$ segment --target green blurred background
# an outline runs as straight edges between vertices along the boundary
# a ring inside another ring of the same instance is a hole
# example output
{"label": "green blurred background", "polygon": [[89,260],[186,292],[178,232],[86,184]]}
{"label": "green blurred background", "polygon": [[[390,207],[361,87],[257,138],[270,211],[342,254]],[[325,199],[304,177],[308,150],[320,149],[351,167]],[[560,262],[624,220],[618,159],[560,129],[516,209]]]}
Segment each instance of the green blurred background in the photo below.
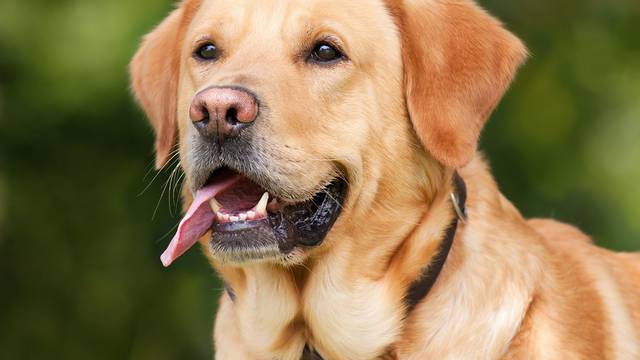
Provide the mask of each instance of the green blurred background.
{"label": "green blurred background", "polygon": [[[199,251],[191,251],[169,270],[163,270],[158,258],[178,218],[175,196],[160,196],[170,172],[161,173],[153,183],[152,132],[128,93],[126,65],[141,36],[168,13],[172,3],[165,0],[102,0],[98,1],[42,0],[1,0],[0,11],[0,358],[14,359],[211,359],[211,326],[221,285]],[[529,45],[532,55],[486,129],[482,144],[504,193],[528,216],[551,216],[577,225],[593,236],[600,245],[619,250],[640,250],[640,3],[636,0],[534,0],[504,1],[481,1]]]}

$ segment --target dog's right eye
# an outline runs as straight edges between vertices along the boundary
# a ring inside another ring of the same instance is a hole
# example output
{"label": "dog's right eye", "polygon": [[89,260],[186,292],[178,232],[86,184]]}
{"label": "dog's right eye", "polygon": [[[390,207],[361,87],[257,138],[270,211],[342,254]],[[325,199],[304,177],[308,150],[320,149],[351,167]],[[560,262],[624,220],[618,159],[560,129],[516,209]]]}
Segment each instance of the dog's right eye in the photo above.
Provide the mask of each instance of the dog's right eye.
{"label": "dog's right eye", "polygon": [[219,51],[217,47],[213,44],[211,43],[206,43],[198,48],[194,53],[194,57],[200,60],[208,61],[212,60],[216,60],[219,56]]}
{"label": "dog's right eye", "polygon": [[334,63],[338,61],[344,57],[342,53],[334,46],[328,43],[323,41],[315,45],[309,56],[309,60],[315,63],[322,64],[329,64]]}

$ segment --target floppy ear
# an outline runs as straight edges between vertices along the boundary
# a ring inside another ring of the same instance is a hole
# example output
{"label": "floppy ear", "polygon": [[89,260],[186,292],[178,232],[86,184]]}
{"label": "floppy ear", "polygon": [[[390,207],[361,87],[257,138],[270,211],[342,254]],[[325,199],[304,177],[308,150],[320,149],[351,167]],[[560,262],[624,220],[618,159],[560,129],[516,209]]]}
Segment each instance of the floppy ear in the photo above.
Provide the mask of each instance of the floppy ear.
{"label": "floppy ear", "polygon": [[180,30],[183,19],[184,10],[182,6],[175,10],[159,25],[145,37],[129,66],[133,91],[136,98],[148,117],[155,131],[156,168],[161,168],[168,159],[175,141],[177,124],[177,99],[178,79],[180,62],[179,57],[181,37]]}
{"label": "floppy ear", "polygon": [[509,85],[517,69],[527,56],[526,49],[519,39],[503,28],[502,24],[470,0],[387,0],[387,4],[398,25],[401,35],[405,78],[406,98],[409,115],[418,136],[426,149],[436,160],[449,167],[461,167],[470,161],[474,155],[482,127]]}

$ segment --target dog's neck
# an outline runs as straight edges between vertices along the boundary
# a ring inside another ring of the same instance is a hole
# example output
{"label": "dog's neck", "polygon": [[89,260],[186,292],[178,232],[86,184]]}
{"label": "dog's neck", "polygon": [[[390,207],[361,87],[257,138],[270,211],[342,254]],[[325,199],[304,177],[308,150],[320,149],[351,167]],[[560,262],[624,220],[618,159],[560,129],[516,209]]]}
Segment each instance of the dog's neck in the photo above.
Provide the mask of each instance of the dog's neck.
{"label": "dog's neck", "polygon": [[[224,279],[234,290],[236,298],[234,302],[240,322],[254,325],[258,319],[252,319],[252,315],[260,315],[261,329],[251,329],[251,338],[274,343],[303,345],[308,342],[323,349],[331,348],[346,354],[352,350],[354,355],[364,353],[370,344],[357,344],[352,341],[349,348],[338,349],[333,345],[320,343],[327,333],[335,333],[337,328],[345,332],[344,338],[352,337],[356,334],[346,334],[351,330],[342,326],[339,318],[332,318],[326,314],[353,314],[365,310],[359,307],[370,307],[379,318],[360,317],[348,322],[363,328],[379,329],[380,334],[372,334],[384,346],[392,344],[397,334],[388,330],[402,328],[404,303],[409,286],[418,278],[437,253],[447,228],[455,215],[449,197],[453,189],[451,181],[454,171],[446,171],[427,157],[419,156],[406,161],[420,161],[423,174],[415,174],[416,164],[398,164],[393,168],[365,172],[369,174],[378,174],[376,178],[362,179],[359,194],[352,194],[354,200],[346,205],[343,213],[350,215],[337,222],[325,243],[302,266],[284,267],[276,265],[257,264],[238,268],[214,264]],[[298,351],[293,345],[280,345],[286,353]],[[264,314],[274,314],[270,320],[264,318]],[[322,353],[327,359],[336,354]],[[389,322],[387,328],[379,324]],[[370,300],[370,304],[357,303]],[[373,346],[372,351],[381,351]],[[374,309],[381,306],[386,309]]]}
{"label": "dog's neck", "polygon": [[[310,342],[317,347],[325,358],[374,357],[391,346],[402,331],[406,312],[406,297],[411,284],[422,275],[425,268],[439,251],[447,229],[455,215],[452,209],[449,195],[454,190],[451,181],[454,171],[447,171],[425,159],[422,167],[398,165],[380,173],[380,177],[366,183],[376,183],[376,189],[367,189],[362,196],[374,196],[356,203],[353,209],[345,208],[354,218],[338,224],[335,231],[342,236],[336,239],[328,238],[328,249],[314,260],[301,298],[304,316],[311,336]],[[337,338],[350,339],[343,345],[329,340],[337,334]],[[365,334],[350,334],[355,328],[368,329]],[[425,173],[416,176],[416,167]],[[406,172],[402,169],[413,169],[414,173]],[[354,316],[360,314],[345,321],[342,317]]]}
{"label": "dog's neck", "polygon": [[[363,180],[358,193],[353,194],[344,211],[350,216],[334,226],[334,232],[327,238],[327,245],[318,258],[320,262],[327,255],[343,256],[349,254],[349,269],[345,269],[349,277],[380,279],[387,273],[395,258],[401,255],[405,247],[412,246],[415,241],[421,244],[429,243],[435,250],[453,215],[450,210],[449,195],[453,189],[451,181],[454,171],[445,169],[423,153],[417,152],[412,159],[400,159],[389,168],[370,169]],[[433,234],[424,234],[421,229],[429,228]],[[421,265],[428,263],[428,257]],[[376,164],[389,163],[380,161]]]}
{"label": "dog's neck", "polygon": [[[413,311],[427,296],[435,284],[446,262],[454,240],[459,225],[465,223],[467,219],[465,204],[466,202],[466,186],[464,181],[457,172],[454,172],[451,181],[453,185],[453,190],[450,194],[451,206],[455,211],[441,240],[436,253],[431,256],[428,263],[423,266],[422,272],[415,277],[405,292],[406,313],[407,317],[411,316]],[[306,346],[302,359],[323,360],[322,356],[314,349],[310,346]],[[388,348],[389,354],[393,354],[394,350],[392,346]],[[400,263],[399,266],[404,265]]]}
{"label": "dog's neck", "polygon": [[[252,314],[273,314],[270,323],[262,316],[260,329],[251,329],[253,339],[262,338],[258,343],[271,343],[269,347],[282,347],[282,351],[293,353],[308,342],[320,348],[357,354],[369,351],[381,351],[376,347],[351,341],[349,348],[338,348],[333,344],[322,344],[322,340],[342,327],[340,319],[327,316],[332,313],[339,317],[341,313],[352,314],[362,311],[358,302],[370,300],[372,307],[385,306],[385,310],[372,311],[381,318],[360,318],[349,322],[359,324],[360,328],[379,329],[379,333],[367,335],[385,348],[393,342],[403,322],[404,299],[411,283],[420,276],[425,267],[438,252],[446,230],[455,214],[452,210],[449,196],[453,188],[451,182],[452,171],[446,171],[426,159],[419,159],[424,162],[420,176],[397,169],[416,169],[415,165],[378,171],[376,178],[363,179],[361,190],[344,209],[351,217],[339,220],[323,247],[317,250],[304,265],[293,267],[259,264],[238,268],[216,266],[224,279],[234,288],[237,298],[234,305],[238,310],[239,321],[255,324]],[[392,188],[392,184],[403,183],[400,188]],[[322,354],[330,358],[334,355],[330,352]],[[388,326],[379,326],[387,321]]]}

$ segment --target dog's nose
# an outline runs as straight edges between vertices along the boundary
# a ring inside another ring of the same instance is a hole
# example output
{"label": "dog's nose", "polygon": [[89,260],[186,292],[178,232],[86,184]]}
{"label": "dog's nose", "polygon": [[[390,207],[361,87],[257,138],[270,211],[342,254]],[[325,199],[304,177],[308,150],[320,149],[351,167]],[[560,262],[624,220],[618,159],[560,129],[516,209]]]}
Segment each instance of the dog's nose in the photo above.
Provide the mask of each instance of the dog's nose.
{"label": "dog's nose", "polygon": [[197,131],[204,137],[211,138],[216,136],[221,140],[238,135],[242,129],[248,127],[255,121],[258,114],[258,108],[257,101],[254,95],[245,90],[237,88],[221,87],[212,87],[199,92],[194,98],[190,110],[190,118]]}

